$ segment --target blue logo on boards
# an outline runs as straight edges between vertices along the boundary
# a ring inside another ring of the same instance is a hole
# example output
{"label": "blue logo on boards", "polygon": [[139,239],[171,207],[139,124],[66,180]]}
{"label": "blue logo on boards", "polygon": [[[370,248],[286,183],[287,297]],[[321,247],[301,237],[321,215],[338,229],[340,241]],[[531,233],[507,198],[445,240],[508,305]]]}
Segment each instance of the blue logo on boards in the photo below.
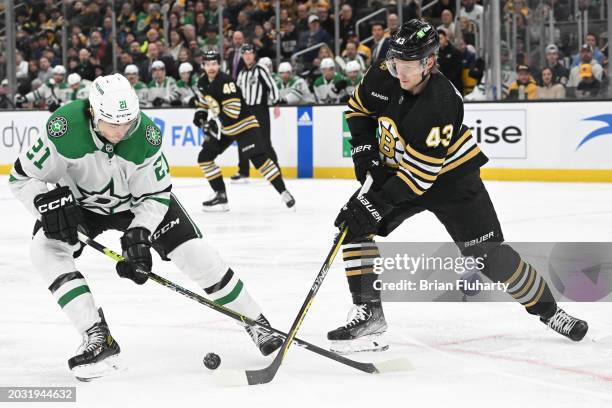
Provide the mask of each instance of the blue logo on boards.
{"label": "blue logo on boards", "polygon": [[599,128],[591,132],[585,137],[581,141],[576,148],[576,152],[582,145],[595,138],[606,135],[612,135],[612,114],[603,114],[584,119],[582,120],[589,121],[596,121],[605,123],[606,125]]}

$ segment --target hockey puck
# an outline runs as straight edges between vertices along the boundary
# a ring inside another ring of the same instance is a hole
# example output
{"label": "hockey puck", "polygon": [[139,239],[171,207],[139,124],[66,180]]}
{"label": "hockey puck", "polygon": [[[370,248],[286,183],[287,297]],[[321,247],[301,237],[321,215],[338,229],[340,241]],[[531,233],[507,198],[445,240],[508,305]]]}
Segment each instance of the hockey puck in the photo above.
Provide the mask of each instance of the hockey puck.
{"label": "hockey puck", "polygon": [[217,369],[219,366],[221,362],[220,358],[217,354],[213,353],[207,353],[203,360],[204,364],[208,369],[213,370]]}

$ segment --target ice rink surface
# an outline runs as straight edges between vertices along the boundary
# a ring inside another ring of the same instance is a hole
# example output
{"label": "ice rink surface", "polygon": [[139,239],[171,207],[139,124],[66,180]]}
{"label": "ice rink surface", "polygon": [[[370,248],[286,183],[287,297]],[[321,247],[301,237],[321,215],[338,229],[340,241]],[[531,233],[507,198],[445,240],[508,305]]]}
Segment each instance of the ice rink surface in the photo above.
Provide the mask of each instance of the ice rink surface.
{"label": "ice rink surface", "polygon": [[[64,404],[71,407],[202,407],[206,406],[291,407],[506,407],[529,406],[563,408],[612,406],[612,305],[608,303],[573,303],[563,305],[568,312],[589,321],[589,337],[576,344],[553,332],[515,303],[387,303],[385,308],[389,329],[390,350],[385,353],[353,355],[356,360],[375,361],[401,356],[412,360],[413,371],[380,375],[364,374],[294,346],[271,384],[253,387],[225,388],[215,383],[215,374],[204,367],[201,358],[210,351],[221,355],[221,368],[264,368],[272,359],[260,356],[242,328],[229,319],[152,282],[140,287],[115,275],[113,262],[89,248],[76,263],[86,277],[98,305],[103,307],[112,332],[122,348],[122,356],[128,368],[125,372],[86,384],[77,382],[68,370],[67,361],[81,341],[30,264],[28,248],[33,219],[8,191],[7,176],[0,180],[0,207],[2,231],[0,238],[0,386],[77,386],[77,403]],[[174,179],[174,191],[210,241],[235,270],[262,305],[273,326],[287,331],[331,245],[334,231],[332,224],[337,211],[358,185],[348,180],[290,180],[286,183],[297,200],[297,212],[287,211],[272,188],[260,180],[244,185],[228,185],[231,213],[209,214],[200,212],[200,202],[211,193],[202,179]],[[488,187],[508,241],[612,241],[612,186],[601,184],[575,184],[487,182]],[[326,332],[344,322],[351,302],[341,260],[337,259],[297,336],[327,348]],[[449,241],[444,229],[431,214],[421,214],[408,221],[392,237],[393,241]],[[155,258],[153,271],[188,287],[198,289],[172,265]],[[111,248],[119,249],[119,233],[106,233],[98,239]]]}

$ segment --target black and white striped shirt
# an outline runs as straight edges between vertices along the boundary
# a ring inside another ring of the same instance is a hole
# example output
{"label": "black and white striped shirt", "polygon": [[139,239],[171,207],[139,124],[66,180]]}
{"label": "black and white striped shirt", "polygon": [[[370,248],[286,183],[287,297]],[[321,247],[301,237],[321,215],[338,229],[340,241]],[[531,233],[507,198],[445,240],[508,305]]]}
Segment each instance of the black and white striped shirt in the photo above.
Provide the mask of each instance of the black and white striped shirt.
{"label": "black and white striped shirt", "polygon": [[251,106],[267,104],[269,99],[272,104],[278,103],[279,97],[279,91],[275,83],[267,69],[255,63],[250,69],[245,67],[239,73],[236,81],[242,92],[243,97],[247,105]]}

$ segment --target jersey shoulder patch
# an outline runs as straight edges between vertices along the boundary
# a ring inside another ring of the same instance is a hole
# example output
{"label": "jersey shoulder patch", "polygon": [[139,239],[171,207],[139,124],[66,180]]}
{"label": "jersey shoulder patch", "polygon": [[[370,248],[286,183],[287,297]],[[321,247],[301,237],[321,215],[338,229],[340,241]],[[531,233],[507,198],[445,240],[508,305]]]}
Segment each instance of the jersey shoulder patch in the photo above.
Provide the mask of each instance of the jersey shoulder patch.
{"label": "jersey shoulder patch", "polygon": [[158,126],[147,116],[142,111],[140,114],[140,124],[132,136],[118,143],[115,147],[115,153],[120,157],[136,165],[140,165],[153,156],[160,150],[162,143],[162,133]]}
{"label": "jersey shoulder patch", "polygon": [[90,103],[86,100],[76,100],[62,106],[50,116],[46,124],[45,129],[49,139],[54,145],[58,153],[66,158],[77,159],[82,157],[97,150],[90,131],[88,110]]}

